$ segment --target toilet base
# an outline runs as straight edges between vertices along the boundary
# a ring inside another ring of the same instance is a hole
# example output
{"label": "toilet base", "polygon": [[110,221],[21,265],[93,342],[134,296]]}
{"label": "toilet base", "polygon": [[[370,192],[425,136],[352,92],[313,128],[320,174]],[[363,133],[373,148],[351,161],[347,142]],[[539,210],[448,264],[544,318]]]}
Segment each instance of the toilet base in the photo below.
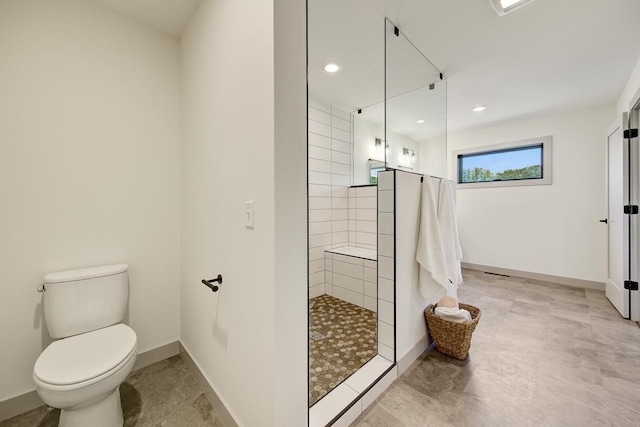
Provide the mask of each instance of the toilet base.
{"label": "toilet base", "polygon": [[89,404],[81,407],[64,410],[61,410],[59,423],[59,427],[85,427],[89,426],[96,427],[123,427],[123,414],[118,386],[115,390],[106,397],[102,399],[96,400]]}

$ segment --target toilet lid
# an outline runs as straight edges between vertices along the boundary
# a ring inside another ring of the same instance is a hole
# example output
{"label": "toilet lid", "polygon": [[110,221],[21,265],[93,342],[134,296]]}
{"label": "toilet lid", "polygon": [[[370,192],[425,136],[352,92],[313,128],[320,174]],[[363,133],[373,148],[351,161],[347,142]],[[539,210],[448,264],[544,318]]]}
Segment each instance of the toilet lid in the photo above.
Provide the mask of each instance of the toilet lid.
{"label": "toilet lid", "polygon": [[125,360],[136,347],[137,337],[134,331],[126,325],[118,324],[113,326],[55,341],[45,349],[36,362],[34,369],[34,375],[43,382],[54,385],[67,385],[80,383],[101,375],[109,371]]}

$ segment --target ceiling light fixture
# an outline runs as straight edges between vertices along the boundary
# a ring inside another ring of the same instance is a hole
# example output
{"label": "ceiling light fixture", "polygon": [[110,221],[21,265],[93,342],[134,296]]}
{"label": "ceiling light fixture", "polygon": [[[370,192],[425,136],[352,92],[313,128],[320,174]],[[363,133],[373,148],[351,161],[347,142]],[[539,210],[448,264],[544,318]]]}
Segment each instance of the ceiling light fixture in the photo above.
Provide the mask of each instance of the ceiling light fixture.
{"label": "ceiling light fixture", "polygon": [[340,70],[342,68],[341,67],[338,63],[332,62],[328,63],[327,63],[324,68],[326,72],[330,73],[334,73]]}
{"label": "ceiling light fixture", "polygon": [[478,106],[473,109],[474,112],[480,112],[484,111],[487,107],[483,105],[482,106]]}
{"label": "ceiling light fixture", "polygon": [[421,124],[425,122],[425,120],[421,119],[419,121],[418,119],[416,123],[418,124]]}
{"label": "ceiling light fixture", "polygon": [[490,0],[492,6],[495,11],[499,16],[503,16],[533,0]]}

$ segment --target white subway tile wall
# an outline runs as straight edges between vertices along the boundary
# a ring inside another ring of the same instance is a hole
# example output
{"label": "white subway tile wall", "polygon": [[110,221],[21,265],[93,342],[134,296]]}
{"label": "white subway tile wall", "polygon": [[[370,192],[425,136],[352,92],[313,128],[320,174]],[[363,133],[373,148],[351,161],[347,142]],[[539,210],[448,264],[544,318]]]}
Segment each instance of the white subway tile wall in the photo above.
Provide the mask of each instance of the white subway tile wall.
{"label": "white subway tile wall", "polygon": [[[332,277],[326,278],[324,250],[349,245],[349,206],[348,189],[351,184],[352,170],[352,130],[350,114],[318,101],[310,99],[308,111],[308,125],[309,215],[309,297],[312,298],[326,293],[333,296]],[[352,295],[348,295],[349,301],[358,299]]]}
{"label": "white subway tile wall", "polygon": [[394,332],[395,316],[394,309],[395,281],[394,267],[395,263],[394,227],[395,219],[394,212],[395,174],[392,170],[378,173],[378,211],[377,215],[378,223],[377,235],[379,246],[377,251],[378,257],[377,281],[378,301],[378,354],[383,357],[393,362],[395,355],[395,337]]}
{"label": "white subway tile wall", "polygon": [[[378,176],[378,186],[352,187],[353,165],[352,161],[353,145],[351,114],[310,99],[309,108],[309,274],[309,297],[313,298],[325,293],[377,313],[378,317],[378,354],[392,363],[395,359],[395,270],[394,216],[395,175],[393,171],[381,172]],[[357,251],[370,252],[365,257]],[[342,254],[334,252],[341,247]]]}
{"label": "white subway tile wall", "polygon": [[[310,99],[309,115],[309,298],[327,294],[378,313],[378,354],[393,362],[395,345],[394,326],[395,321],[394,304],[394,172],[379,173],[379,186],[352,187],[352,130],[350,114]],[[373,251],[370,256],[350,255],[326,252],[326,249],[350,247]]]}
{"label": "white subway tile wall", "polygon": [[355,187],[349,188],[348,194],[349,198],[348,206],[349,210],[349,246],[376,250],[377,246],[377,186],[365,186],[363,187]]}

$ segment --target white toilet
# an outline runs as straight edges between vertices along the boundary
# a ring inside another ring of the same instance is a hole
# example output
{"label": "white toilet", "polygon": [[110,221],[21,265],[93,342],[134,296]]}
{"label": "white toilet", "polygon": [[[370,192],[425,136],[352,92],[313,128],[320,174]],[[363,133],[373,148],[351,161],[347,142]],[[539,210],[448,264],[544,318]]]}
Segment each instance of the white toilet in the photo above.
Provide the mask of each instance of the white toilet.
{"label": "white toilet", "polygon": [[121,322],[124,318],[128,297],[128,277],[126,264],[119,264],[47,274],[44,278],[44,316],[51,338],[65,338],[54,342],[46,348],[36,361],[33,373],[37,393],[46,404],[61,409],[59,427],[114,427],[123,425],[123,416],[120,399],[119,387],[131,371],[137,357],[137,336],[131,328]]}

